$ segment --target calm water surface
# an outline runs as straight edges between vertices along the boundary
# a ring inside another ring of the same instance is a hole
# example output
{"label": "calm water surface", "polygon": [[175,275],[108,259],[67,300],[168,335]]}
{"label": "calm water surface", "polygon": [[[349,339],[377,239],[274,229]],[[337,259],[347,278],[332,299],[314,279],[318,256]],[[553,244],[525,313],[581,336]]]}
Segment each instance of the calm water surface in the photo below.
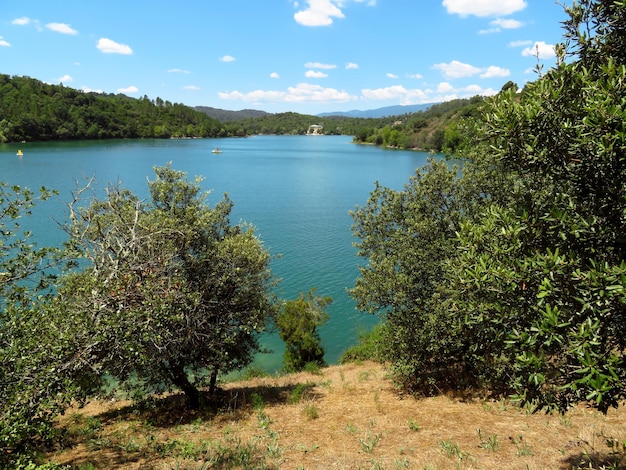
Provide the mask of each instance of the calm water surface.
{"label": "calm water surface", "polygon": [[[321,331],[327,362],[336,363],[340,353],[355,342],[359,331],[367,329],[379,320],[375,317],[358,312],[346,292],[358,275],[358,262],[352,243],[350,211],[357,205],[364,205],[376,181],[395,189],[401,189],[415,169],[424,165],[428,155],[424,153],[390,150],[352,144],[349,136],[258,136],[243,139],[97,141],[69,143],[30,143],[19,145],[0,145],[0,181],[35,188],[42,186],[59,190],[60,197],[40,205],[31,220],[27,221],[41,245],[60,244],[65,238],[54,220],[63,221],[66,216],[65,203],[71,199],[71,191],[91,177],[95,177],[98,189],[118,181],[138,195],[148,197],[146,179],[154,179],[153,167],[172,163],[173,168],[187,172],[189,177],[204,176],[203,187],[212,191],[208,201],[213,205],[227,192],[235,204],[231,220],[251,222],[272,255],[282,255],[272,263],[272,271],[282,280],[277,292],[287,299],[316,286],[319,295],[331,296],[335,302],[327,308],[331,318]],[[282,363],[283,345],[274,333],[263,337],[264,345],[275,352],[257,357],[257,366],[270,370],[279,369]],[[221,148],[222,154],[210,153],[215,146]],[[24,157],[15,156],[18,148],[24,149]]]}

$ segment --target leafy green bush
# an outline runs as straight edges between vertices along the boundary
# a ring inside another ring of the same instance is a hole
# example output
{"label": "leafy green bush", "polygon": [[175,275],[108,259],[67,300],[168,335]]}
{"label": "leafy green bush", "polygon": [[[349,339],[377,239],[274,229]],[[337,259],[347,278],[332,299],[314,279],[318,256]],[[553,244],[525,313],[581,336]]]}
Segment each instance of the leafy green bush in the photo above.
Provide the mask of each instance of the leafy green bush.
{"label": "leafy green bush", "polygon": [[[522,403],[563,411],[576,402],[587,402],[604,412],[626,398],[626,210],[626,43],[621,27],[626,19],[626,2],[582,0],[565,9],[571,18],[565,22],[567,44],[558,47],[558,65],[518,93],[515,87],[506,87],[484,105],[480,119],[464,130],[462,173],[442,162],[431,161],[413,177],[401,192],[377,186],[365,206],[352,212],[359,256],[368,258],[351,293],[360,309],[385,317],[386,356],[396,377],[406,386],[428,392],[472,386],[488,387],[493,393],[513,393]],[[565,61],[568,52],[575,60]]]}
{"label": "leafy green bush", "polygon": [[74,379],[77,366],[75,330],[58,328],[51,322],[53,311],[50,300],[52,295],[51,283],[55,280],[48,270],[55,265],[56,250],[38,246],[30,240],[30,233],[21,230],[21,218],[28,216],[36,205],[54,194],[42,187],[39,193],[0,182],[0,468],[33,467],[32,462],[39,447],[57,436],[51,422],[73,400],[82,395],[79,385]]}
{"label": "leafy green bush", "polygon": [[384,353],[385,323],[379,323],[369,331],[359,333],[356,344],[346,349],[341,355],[339,361],[342,364],[354,362],[370,360],[379,362],[384,360]]}
{"label": "leafy green bush", "polygon": [[289,372],[302,370],[310,363],[318,365],[324,365],[324,351],[321,345],[321,340],[317,328],[324,324],[329,318],[324,308],[332,302],[332,298],[316,296],[314,287],[307,293],[306,298],[302,292],[297,299],[287,301],[278,316],[276,323],[280,337],[285,342],[284,365],[285,370]]}

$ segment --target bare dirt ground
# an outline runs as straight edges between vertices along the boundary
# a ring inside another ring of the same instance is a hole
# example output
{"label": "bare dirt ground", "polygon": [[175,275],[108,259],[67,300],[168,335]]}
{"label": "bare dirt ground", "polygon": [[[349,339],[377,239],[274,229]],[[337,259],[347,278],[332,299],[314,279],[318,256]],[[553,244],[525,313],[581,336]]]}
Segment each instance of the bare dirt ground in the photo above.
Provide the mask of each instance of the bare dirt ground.
{"label": "bare dirt ground", "polygon": [[83,470],[98,468],[141,469],[275,468],[284,469],[414,469],[525,469],[626,468],[626,410],[623,406],[604,415],[581,406],[564,415],[532,414],[506,401],[467,400],[448,396],[416,399],[399,393],[379,363],[363,363],[328,367],[317,374],[304,373],[225,384],[223,388],[223,404],[218,410],[207,405],[197,412],[184,409],[180,395],[156,399],[152,407],[139,409],[124,401],[95,402],[81,409],[69,411],[60,422],[68,429],[65,447],[50,454],[48,459]]}

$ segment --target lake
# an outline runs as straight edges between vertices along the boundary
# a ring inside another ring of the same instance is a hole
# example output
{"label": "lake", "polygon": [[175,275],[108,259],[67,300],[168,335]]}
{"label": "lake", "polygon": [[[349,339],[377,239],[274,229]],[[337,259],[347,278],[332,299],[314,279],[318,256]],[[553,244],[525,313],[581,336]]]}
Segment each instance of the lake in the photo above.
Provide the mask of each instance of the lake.
{"label": "lake", "polygon": [[[243,221],[253,224],[264,244],[276,258],[272,263],[272,272],[282,280],[278,288],[279,296],[290,299],[316,286],[318,295],[333,297],[333,302],[327,310],[331,318],[320,331],[328,363],[335,363],[344,350],[355,343],[359,332],[368,329],[378,321],[377,317],[358,312],[346,292],[358,275],[358,259],[352,242],[350,210],[365,204],[376,181],[387,187],[401,189],[416,169],[426,163],[428,153],[392,150],[353,144],[350,136],[255,136],[246,138],[175,140],[146,140],[8,144],[0,145],[0,181],[36,189],[42,186],[60,191],[59,197],[41,204],[24,226],[32,229],[39,245],[58,245],[65,239],[56,221],[63,221],[67,213],[64,203],[71,200],[71,191],[93,176],[99,189],[118,181],[141,197],[148,197],[147,179],[154,179],[153,167],[171,163],[174,169],[187,172],[189,178],[204,176],[203,187],[212,192],[208,200],[212,206],[227,192],[234,203],[231,222]],[[281,369],[283,346],[276,334],[266,334],[262,343],[274,353],[259,355],[255,365],[268,371]],[[15,156],[18,148],[24,149],[24,157]],[[217,146],[223,153],[215,154],[210,151]]]}

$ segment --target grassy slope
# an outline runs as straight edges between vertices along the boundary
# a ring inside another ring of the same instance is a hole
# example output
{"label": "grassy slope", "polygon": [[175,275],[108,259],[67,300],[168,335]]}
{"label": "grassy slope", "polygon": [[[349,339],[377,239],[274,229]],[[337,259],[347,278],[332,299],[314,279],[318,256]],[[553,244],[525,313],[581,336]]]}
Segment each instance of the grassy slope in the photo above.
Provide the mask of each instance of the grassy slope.
{"label": "grassy slope", "polygon": [[[136,410],[124,402],[98,402],[67,414],[63,419],[69,430],[67,448],[50,455],[50,460],[70,464],[79,469],[102,468],[149,469],[254,468],[308,469],[399,468],[425,468],[538,469],[575,468],[592,459],[595,469],[613,462],[606,440],[611,437],[622,443],[626,437],[626,422],[623,407],[604,416],[581,407],[564,416],[531,414],[508,403],[466,399],[445,396],[417,399],[399,394],[378,363],[365,363],[328,367],[318,375],[305,373],[224,384],[224,406],[219,412],[206,408],[198,412],[187,412],[180,407],[180,397],[173,396],[158,400],[153,410]],[[621,453],[622,465],[626,465],[626,457]]]}

